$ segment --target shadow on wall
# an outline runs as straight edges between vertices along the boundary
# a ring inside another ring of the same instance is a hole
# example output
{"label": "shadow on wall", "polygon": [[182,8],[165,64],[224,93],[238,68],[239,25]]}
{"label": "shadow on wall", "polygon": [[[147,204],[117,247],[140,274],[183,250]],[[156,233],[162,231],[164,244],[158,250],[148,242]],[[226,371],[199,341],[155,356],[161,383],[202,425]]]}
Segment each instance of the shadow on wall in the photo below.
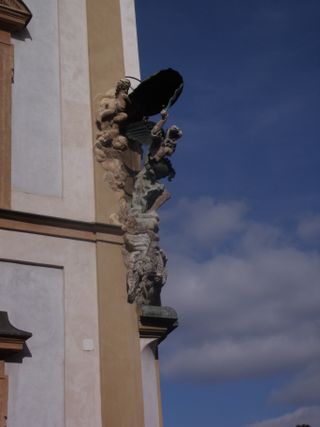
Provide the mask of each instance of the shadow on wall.
{"label": "shadow on wall", "polygon": [[26,343],[23,344],[23,349],[18,353],[13,353],[7,356],[4,360],[5,362],[14,363],[22,363],[24,358],[27,357],[32,357],[32,355]]}
{"label": "shadow on wall", "polygon": [[18,33],[13,33],[12,36],[13,38],[18,40],[23,41],[28,40],[26,39],[32,40],[31,34],[30,33],[26,27],[25,29],[24,29]]}
{"label": "shadow on wall", "polygon": [[8,313],[5,311],[0,311],[0,360],[7,362],[16,363],[22,363],[24,357],[32,357],[31,353],[26,343],[27,340],[32,337],[32,333],[27,331],[22,330],[17,328],[11,324],[8,317]]}

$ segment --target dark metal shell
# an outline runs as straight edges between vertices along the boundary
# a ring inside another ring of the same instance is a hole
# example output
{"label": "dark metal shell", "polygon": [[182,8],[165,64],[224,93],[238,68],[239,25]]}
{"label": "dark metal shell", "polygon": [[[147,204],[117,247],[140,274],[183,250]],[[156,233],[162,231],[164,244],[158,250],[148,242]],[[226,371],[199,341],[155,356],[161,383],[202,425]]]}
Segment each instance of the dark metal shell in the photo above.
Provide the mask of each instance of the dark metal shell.
{"label": "dark metal shell", "polygon": [[129,96],[131,102],[136,110],[137,110],[144,116],[151,116],[160,113],[161,110],[170,108],[176,101],[180,95],[183,89],[183,79],[180,73],[170,68],[168,68],[157,73],[144,80]]}

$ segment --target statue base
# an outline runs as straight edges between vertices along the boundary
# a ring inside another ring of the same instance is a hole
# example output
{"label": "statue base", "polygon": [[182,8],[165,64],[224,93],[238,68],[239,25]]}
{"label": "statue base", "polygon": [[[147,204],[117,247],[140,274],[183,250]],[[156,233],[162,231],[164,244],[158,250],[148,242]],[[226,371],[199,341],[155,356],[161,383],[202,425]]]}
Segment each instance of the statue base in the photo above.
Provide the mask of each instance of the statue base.
{"label": "statue base", "polygon": [[146,305],[142,305],[138,307],[139,329],[141,339],[142,338],[152,338],[157,339],[159,343],[165,339],[172,331],[178,327],[178,317],[176,312],[173,308],[169,307]]}

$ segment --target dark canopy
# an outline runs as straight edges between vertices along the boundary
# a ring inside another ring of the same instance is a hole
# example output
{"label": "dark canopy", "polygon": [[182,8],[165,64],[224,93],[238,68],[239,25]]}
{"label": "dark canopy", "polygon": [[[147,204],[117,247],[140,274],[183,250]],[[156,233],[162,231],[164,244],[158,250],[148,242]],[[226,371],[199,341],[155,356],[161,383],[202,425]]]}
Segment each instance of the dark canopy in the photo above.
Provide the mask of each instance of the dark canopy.
{"label": "dark canopy", "polygon": [[134,108],[144,116],[151,116],[160,113],[161,110],[170,108],[176,101],[182,92],[183,86],[183,79],[180,73],[170,68],[168,68],[157,73],[144,80],[129,96]]}

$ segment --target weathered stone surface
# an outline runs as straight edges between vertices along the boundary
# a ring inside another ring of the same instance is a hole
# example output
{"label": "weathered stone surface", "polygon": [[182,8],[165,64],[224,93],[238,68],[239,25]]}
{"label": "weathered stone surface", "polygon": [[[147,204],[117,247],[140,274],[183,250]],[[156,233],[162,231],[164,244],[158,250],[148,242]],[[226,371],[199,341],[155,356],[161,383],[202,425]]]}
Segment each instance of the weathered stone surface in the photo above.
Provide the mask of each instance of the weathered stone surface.
{"label": "weathered stone surface", "polygon": [[157,338],[159,343],[168,336],[178,325],[178,317],[176,312],[173,308],[169,307],[164,307],[148,305],[141,305],[139,308],[139,321],[140,323],[139,328],[141,337],[150,338]]}
{"label": "weathered stone surface", "polygon": [[175,321],[177,321],[178,317],[177,313],[173,308],[165,306],[160,306],[142,305],[140,309],[142,318],[143,317],[167,319],[169,319]]}

